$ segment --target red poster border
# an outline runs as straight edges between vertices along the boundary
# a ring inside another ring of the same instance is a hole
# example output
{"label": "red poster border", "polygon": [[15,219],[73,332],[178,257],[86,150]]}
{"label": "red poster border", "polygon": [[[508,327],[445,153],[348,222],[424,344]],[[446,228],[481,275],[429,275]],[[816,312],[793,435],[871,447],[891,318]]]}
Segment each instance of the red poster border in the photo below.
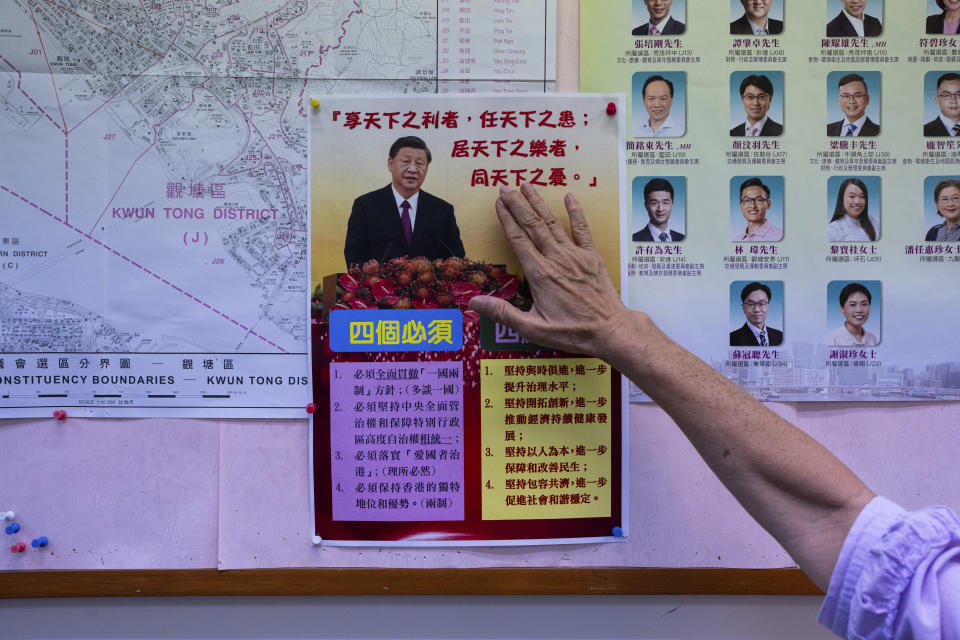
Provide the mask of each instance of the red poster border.
{"label": "red poster border", "polygon": [[[387,542],[402,542],[411,537],[432,537],[431,542],[456,543],[477,543],[513,540],[570,539],[613,537],[614,528],[623,526],[622,494],[623,484],[622,392],[620,373],[611,369],[610,437],[611,441],[610,516],[597,518],[559,518],[544,520],[523,519],[486,521],[481,518],[480,388],[464,383],[464,489],[465,513],[463,521],[422,521],[398,522],[332,521],[332,486],[331,467],[329,365],[332,355],[327,347],[326,324],[315,318],[311,328],[315,412],[313,418],[313,466],[315,534],[326,541]],[[586,357],[559,351],[487,351],[478,347],[475,352],[465,337],[464,348],[456,352],[439,352],[431,356],[432,361],[465,361],[469,359],[517,359]],[[357,353],[334,355],[338,362],[371,362],[375,354]],[[416,362],[421,354],[395,353],[395,361]],[[468,321],[465,325],[465,335],[471,330],[479,332],[479,323]],[[427,541],[408,541],[411,546],[427,546]]]}

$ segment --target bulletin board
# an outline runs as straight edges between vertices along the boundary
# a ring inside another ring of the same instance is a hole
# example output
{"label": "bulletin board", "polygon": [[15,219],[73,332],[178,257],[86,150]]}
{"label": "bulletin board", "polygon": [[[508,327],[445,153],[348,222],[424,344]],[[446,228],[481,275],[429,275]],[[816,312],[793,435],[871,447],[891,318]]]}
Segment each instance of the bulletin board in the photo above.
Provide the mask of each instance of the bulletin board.
{"label": "bulletin board", "polygon": [[[624,543],[510,548],[337,548],[311,545],[308,428],[307,419],[90,419],[82,417],[10,419],[0,421],[0,510],[14,510],[24,537],[48,536],[49,546],[15,555],[0,546],[0,597],[42,597],[152,595],[461,594],[763,594],[808,595],[820,593],[776,542],[756,525],[714,477],[669,418],[656,406],[638,403],[630,405],[630,535]],[[823,443],[877,492],[911,509],[938,503],[960,505],[960,471],[949,453],[960,441],[953,426],[960,417],[960,406],[946,402],[802,403],[770,403],[772,409]],[[576,90],[578,3],[560,1],[558,67],[570,72],[556,83],[560,89]]]}

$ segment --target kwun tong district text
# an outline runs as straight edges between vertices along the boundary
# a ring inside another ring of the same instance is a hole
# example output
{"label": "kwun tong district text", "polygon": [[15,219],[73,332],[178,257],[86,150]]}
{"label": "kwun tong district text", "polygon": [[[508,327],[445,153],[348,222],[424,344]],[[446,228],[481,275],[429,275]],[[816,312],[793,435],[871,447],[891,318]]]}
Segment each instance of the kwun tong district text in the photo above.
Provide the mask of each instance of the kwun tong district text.
{"label": "kwun tong district text", "polygon": [[[160,211],[160,218],[174,220],[202,220],[206,219],[239,220],[253,220],[276,219],[279,210],[274,208],[216,207],[209,213],[202,207],[163,207]],[[157,209],[153,207],[113,207],[112,214],[113,219],[154,219],[158,218]]]}

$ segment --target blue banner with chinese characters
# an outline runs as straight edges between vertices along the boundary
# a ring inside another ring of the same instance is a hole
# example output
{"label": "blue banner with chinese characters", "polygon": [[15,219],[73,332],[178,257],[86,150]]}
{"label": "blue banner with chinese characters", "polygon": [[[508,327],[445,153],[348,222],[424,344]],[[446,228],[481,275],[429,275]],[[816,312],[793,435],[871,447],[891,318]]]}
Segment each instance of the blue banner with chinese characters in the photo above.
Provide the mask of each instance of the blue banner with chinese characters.
{"label": "blue banner with chinese characters", "polygon": [[463,344],[463,317],[459,309],[406,309],[402,310],[334,310],[329,314],[330,332],[330,349],[336,352],[459,351]]}

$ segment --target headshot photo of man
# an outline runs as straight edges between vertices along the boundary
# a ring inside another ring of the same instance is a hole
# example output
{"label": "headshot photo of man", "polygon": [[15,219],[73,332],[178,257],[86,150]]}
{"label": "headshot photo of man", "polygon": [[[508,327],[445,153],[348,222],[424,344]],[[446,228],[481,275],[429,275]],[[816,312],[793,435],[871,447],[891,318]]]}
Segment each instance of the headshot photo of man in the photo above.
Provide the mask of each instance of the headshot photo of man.
{"label": "headshot photo of man", "polygon": [[[834,11],[840,10],[836,17],[826,24],[826,37],[875,37],[882,34],[882,24],[879,19],[866,13],[868,0],[828,0],[827,7],[828,15],[833,15]],[[876,15],[882,15],[883,4],[882,0],[870,0],[871,6]]]}
{"label": "headshot photo of man", "polygon": [[[775,98],[774,78],[782,87],[783,73],[778,71],[759,74],[736,72],[731,75],[731,93],[733,93],[736,81],[742,76],[737,91],[746,117],[745,121],[733,127],[730,131],[730,137],[780,136],[783,132],[783,125],[775,121],[769,113]],[[733,98],[731,98],[731,121],[736,122],[741,116]]]}
{"label": "headshot photo of man", "polygon": [[[737,207],[736,211],[731,210],[731,242],[777,242],[783,238],[783,229],[771,221],[768,214],[773,203],[771,186],[759,177],[736,177],[731,180],[731,190],[735,190]],[[778,193],[782,197],[782,176],[771,176],[764,178],[772,184],[776,184]]]}
{"label": "headshot photo of man", "polygon": [[[635,227],[644,224],[632,236],[633,242],[674,242],[684,240],[685,233],[671,229],[671,218],[676,204],[674,182],[678,185],[677,199],[681,200],[680,207],[681,211],[684,198],[685,177],[675,177],[667,178],[659,177],[647,180],[642,177],[635,177],[633,183],[634,221]],[[642,202],[645,219],[638,206],[637,202]]]}
{"label": "headshot photo of man", "polygon": [[[960,74],[953,72],[942,74],[938,72],[928,72],[925,77],[925,117],[931,117],[931,113],[936,109],[936,114],[923,127],[923,135],[927,137],[956,137],[960,132]],[[930,97],[932,93],[935,107],[931,104]],[[933,82],[935,76],[935,87]]]}
{"label": "headshot photo of man", "polygon": [[[836,95],[837,99],[836,103],[842,115],[841,119],[835,121],[831,120],[839,115],[836,107],[828,106],[827,136],[836,137],[877,136],[880,132],[880,125],[869,117],[868,112],[871,102],[869,85],[873,85],[879,94],[880,72],[851,73],[832,72],[827,76],[828,96]],[[876,105],[870,111],[877,113]]]}
{"label": "headshot photo of man", "polygon": [[344,251],[347,267],[374,259],[381,262],[400,256],[437,258],[464,257],[465,253],[452,204],[421,190],[432,156],[425,142],[420,137],[408,136],[397,139],[391,146],[388,153],[387,167],[392,179],[390,184],[360,196],[354,201],[348,222]]}
{"label": "headshot photo of man", "polygon": [[[745,318],[743,325],[729,334],[729,346],[749,346],[756,347],[779,346],[783,343],[783,331],[767,326],[768,315],[771,311],[774,289],[782,296],[783,282],[772,282],[773,287],[761,282],[750,282],[744,285],[740,282],[733,282],[731,286],[731,319],[739,320]],[[739,291],[741,317],[733,307],[737,290]],[[782,316],[782,306],[778,305],[773,317]]]}
{"label": "headshot photo of man", "polygon": [[683,135],[685,131],[685,72],[669,72],[652,74],[638,72],[633,75],[632,84],[633,108],[632,129],[633,137],[678,137]]}
{"label": "headshot photo of man", "polygon": [[[632,35],[637,36],[682,35],[685,31],[685,25],[683,19],[685,0],[633,0],[633,14],[636,22],[644,21],[632,30]],[[671,13],[672,10],[677,12],[681,19],[675,19]]]}
{"label": "headshot photo of man", "polygon": [[740,11],[742,15],[730,22],[730,35],[776,35],[782,33],[784,25],[782,20],[771,16],[772,10],[776,4],[775,10],[782,16],[781,0],[731,0],[731,16],[736,11]]}

